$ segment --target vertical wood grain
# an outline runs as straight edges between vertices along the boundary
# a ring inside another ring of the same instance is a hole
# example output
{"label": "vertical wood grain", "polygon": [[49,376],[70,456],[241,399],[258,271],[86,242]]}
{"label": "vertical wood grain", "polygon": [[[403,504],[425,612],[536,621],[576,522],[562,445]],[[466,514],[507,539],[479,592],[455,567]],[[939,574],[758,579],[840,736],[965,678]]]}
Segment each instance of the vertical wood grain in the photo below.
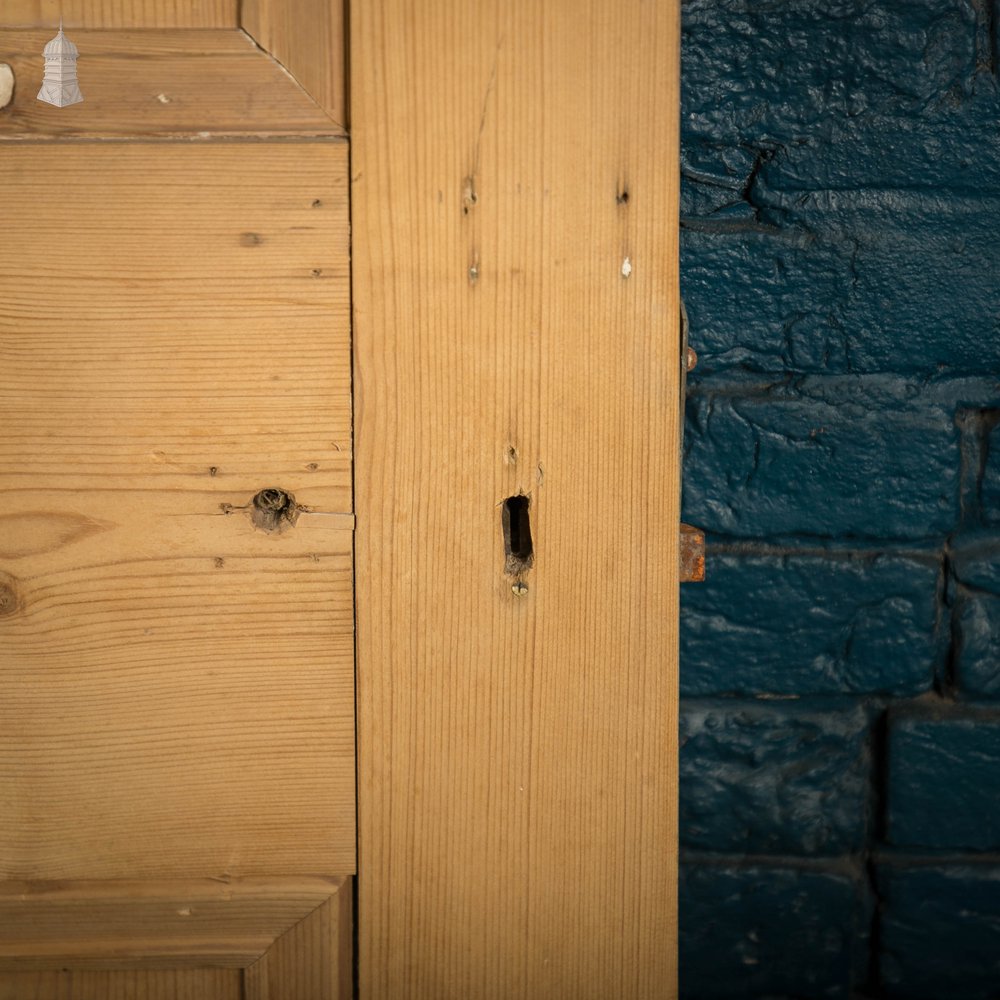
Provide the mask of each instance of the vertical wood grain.
{"label": "vertical wood grain", "polygon": [[265,49],[292,74],[301,85],[335,122],[346,125],[346,72],[344,18],[345,0],[298,0],[293,4],[283,0],[243,0],[241,10],[241,26]]}
{"label": "vertical wood grain", "polygon": [[[359,719],[360,995],[368,1000],[403,998],[650,998],[675,996],[676,756],[680,344],[677,260],[679,3],[632,0],[374,0],[351,7],[351,52]],[[500,523],[504,498],[527,495],[535,558],[530,568],[511,574]]]}
{"label": "vertical wood grain", "polygon": [[240,969],[204,969],[200,970],[114,971],[68,971],[0,973],[0,1000],[242,1000],[242,974]]}
{"label": "vertical wood grain", "polygon": [[57,26],[61,16],[67,30],[71,28],[233,28],[238,26],[238,0],[4,0],[0,13],[0,27],[28,27]]}
{"label": "vertical wood grain", "polygon": [[260,959],[244,971],[244,1000],[350,1000],[353,994],[353,966],[352,879],[344,879],[339,889],[320,906],[277,939]]}

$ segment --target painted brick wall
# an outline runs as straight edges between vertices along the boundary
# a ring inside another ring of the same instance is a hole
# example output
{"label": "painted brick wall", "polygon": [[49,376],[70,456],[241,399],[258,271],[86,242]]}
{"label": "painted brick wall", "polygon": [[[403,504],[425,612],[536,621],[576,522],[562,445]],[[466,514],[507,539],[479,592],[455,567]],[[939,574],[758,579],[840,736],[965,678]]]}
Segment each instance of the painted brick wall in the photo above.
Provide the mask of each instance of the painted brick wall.
{"label": "painted brick wall", "polygon": [[691,0],[683,5],[682,288],[700,361],[689,382],[684,519],[708,531],[708,581],[682,592],[681,978],[685,998],[875,998],[990,1000],[1000,996],[1000,114],[998,12],[993,0]]}

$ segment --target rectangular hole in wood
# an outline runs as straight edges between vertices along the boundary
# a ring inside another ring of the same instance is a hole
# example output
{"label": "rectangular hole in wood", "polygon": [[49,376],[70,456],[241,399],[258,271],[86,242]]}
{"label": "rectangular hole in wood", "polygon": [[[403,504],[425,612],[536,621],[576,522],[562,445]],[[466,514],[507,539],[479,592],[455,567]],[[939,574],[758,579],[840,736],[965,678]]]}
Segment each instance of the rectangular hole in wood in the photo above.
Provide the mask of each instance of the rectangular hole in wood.
{"label": "rectangular hole in wood", "polygon": [[519,575],[531,567],[533,560],[533,549],[529,516],[530,499],[522,494],[506,498],[502,506],[502,524],[505,552],[505,573],[512,575]]}

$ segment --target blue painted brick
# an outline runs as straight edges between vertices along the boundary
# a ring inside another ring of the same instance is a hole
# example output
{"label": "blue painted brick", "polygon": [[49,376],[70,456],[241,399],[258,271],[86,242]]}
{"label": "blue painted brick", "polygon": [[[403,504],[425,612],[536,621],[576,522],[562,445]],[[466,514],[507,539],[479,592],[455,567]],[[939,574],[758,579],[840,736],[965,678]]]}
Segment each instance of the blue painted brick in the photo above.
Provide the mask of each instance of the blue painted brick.
{"label": "blue painted brick", "polygon": [[876,113],[917,113],[953,90],[970,91],[975,67],[975,18],[971,5],[960,5],[950,0],[920,0],[905,4],[851,0],[810,0],[793,4],[749,0],[694,0],[685,5],[682,27],[684,84],[683,117],[686,128],[717,140],[731,138],[790,141],[815,133],[828,140],[821,128]]}
{"label": "blue painted brick", "polygon": [[843,328],[844,316],[852,297],[851,244],[841,241],[818,241],[792,227],[786,228],[748,227],[698,230],[690,221],[681,236],[681,286],[690,321],[690,342],[699,354],[698,381],[706,375],[737,368],[760,372],[794,371],[799,372],[848,371],[850,346]]}
{"label": "blue painted brick", "polygon": [[1000,698],[1000,596],[960,590],[954,602],[955,654],[955,671],[958,688],[963,698],[986,699]]}
{"label": "blue painted brick", "polygon": [[752,1000],[756,998],[808,997],[812,1000],[836,1000],[849,997],[856,966],[864,963],[868,917],[866,894],[858,876],[843,872],[754,867],[683,865],[681,870],[679,952],[681,997],[690,1000]]}
{"label": "blue painted brick", "polygon": [[683,706],[680,725],[680,837],[682,846],[702,850],[755,854],[830,855],[849,853],[862,847],[867,824],[869,775],[868,714],[860,707],[832,712],[809,711],[793,705],[730,704],[717,702]]}
{"label": "blue painted brick", "polygon": [[[682,208],[682,287],[701,364],[692,376],[684,518],[730,540],[822,545],[858,539],[938,545],[958,527],[1000,526],[1000,441],[984,451],[974,502],[969,487],[981,466],[957,441],[955,410],[997,408],[1000,398],[1000,288],[995,263],[1000,257],[1000,89],[991,70],[996,36],[989,3],[948,0],[801,0],[687,0],[683,17]],[[930,558],[884,563],[740,555],[709,551],[708,583],[682,591],[682,689],[685,694],[841,692],[918,695],[928,689],[939,653],[934,634],[936,569]],[[858,842],[839,807],[858,798],[849,708],[835,733],[803,703],[702,704],[684,708],[682,838],[701,851],[836,850]],[[734,857],[716,867],[687,868],[682,874],[681,991],[685,997],[846,997],[865,978],[867,914],[862,883],[843,873],[746,866]],[[954,705],[946,713],[894,711],[888,736],[887,836],[912,851],[1000,851],[1000,745],[997,714]],[[1000,874],[952,868],[883,873],[881,982],[888,997],[975,1000],[1000,997]],[[954,665],[961,696],[979,700],[998,696],[1000,560],[951,551]],[[817,820],[818,778],[825,773],[831,795]],[[961,374],[983,375],[975,386],[950,381]]]}
{"label": "blue painted brick", "polygon": [[951,554],[952,571],[956,580],[953,589],[953,622],[955,678],[960,696],[969,699],[990,699],[1000,697],[1000,538],[979,532],[968,534],[957,541]]}
{"label": "blue painted brick", "polygon": [[[856,555],[837,558],[807,555],[750,555],[717,553],[709,549],[706,582],[681,588],[681,689],[682,695],[876,693],[912,695],[927,691],[932,685],[937,654],[935,628],[938,568],[934,560],[891,555]],[[696,508],[688,515],[698,523]]]}
{"label": "blue painted brick", "polygon": [[974,195],[997,191],[1000,184],[1000,139],[994,123],[1000,118],[1000,102],[987,75],[969,85],[980,92],[950,95],[914,114],[905,110],[876,111],[859,118],[830,123],[802,142],[781,145],[771,160],[760,169],[757,180],[765,187],[787,190],[844,190],[868,188],[890,192],[920,191]]}
{"label": "blue painted brick", "polygon": [[958,434],[951,401],[922,391],[919,384],[900,378],[872,377],[804,378],[792,384],[771,385],[753,396],[694,390],[688,402],[684,466],[684,506],[687,519],[711,532],[735,537],[790,536],[920,539],[948,534],[958,520],[959,480]]}
{"label": "blue painted brick", "polygon": [[952,570],[957,580],[967,587],[993,595],[1000,596],[1000,537],[994,533],[978,531],[966,533],[954,540],[951,553]]}
{"label": "blue painted brick", "polygon": [[[994,527],[1000,526],[1000,422],[996,422],[999,415],[995,412],[990,414],[989,419],[987,443],[984,457],[980,499],[981,510],[984,523]],[[993,340],[1000,340],[995,332]]]}
{"label": "blue painted brick", "polygon": [[1000,366],[1000,288],[993,265],[1000,253],[996,191],[1000,185],[1000,95],[990,74],[979,72],[990,58],[987,21],[978,22],[974,5],[941,0],[902,4],[875,2],[738,3],[698,0],[685,6],[683,47],[682,210],[687,228],[682,240],[682,286],[692,323],[692,340],[706,374],[737,366],[760,372],[979,372]]}
{"label": "blue painted brick", "polygon": [[855,371],[889,371],[927,374],[1000,371],[1000,291],[995,262],[1000,255],[1000,231],[994,222],[1000,215],[1000,199],[984,199],[981,193],[963,198],[932,191],[817,192],[806,195],[794,189],[786,194],[771,193],[773,200],[793,210],[797,224],[816,234],[818,243],[838,246],[850,293],[830,305],[832,319],[842,334],[848,369]]}
{"label": "blue painted brick", "polygon": [[887,996],[901,1000],[995,1000],[1000,989],[1000,868],[993,866],[953,866],[937,868],[883,868],[879,874],[879,888],[882,896],[880,974]]}
{"label": "blue painted brick", "polygon": [[771,162],[800,187],[844,189],[864,185],[910,187],[923,182],[930,188],[989,169],[998,146],[995,128],[997,94],[988,75],[976,72],[989,57],[988,38],[977,21],[974,5],[941,0],[907,3],[809,0],[797,4],[696,0],[685,4],[682,32],[683,58],[682,123],[685,148],[700,147],[695,162],[701,173],[713,153],[738,178],[739,168],[725,152],[734,145],[780,151]]}
{"label": "blue painted brick", "polygon": [[930,375],[1000,371],[1000,287],[994,262],[1000,257],[1000,199],[943,197],[936,191],[776,191],[759,183],[752,193],[755,222],[732,225],[732,209],[713,208],[706,219],[688,219],[682,238],[682,289],[691,322],[691,343],[699,353],[702,376],[737,367],[759,372],[893,372]]}
{"label": "blue painted brick", "polygon": [[960,851],[1000,851],[1000,713],[942,708],[935,712],[894,712],[890,718],[888,748],[888,839],[892,845]]}

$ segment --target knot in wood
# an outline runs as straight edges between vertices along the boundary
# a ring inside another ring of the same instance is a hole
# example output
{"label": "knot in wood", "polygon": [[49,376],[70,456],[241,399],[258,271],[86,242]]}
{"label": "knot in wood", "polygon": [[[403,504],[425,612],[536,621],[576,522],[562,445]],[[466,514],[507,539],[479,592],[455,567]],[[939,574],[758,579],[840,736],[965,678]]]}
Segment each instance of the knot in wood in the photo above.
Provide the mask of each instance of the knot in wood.
{"label": "knot in wood", "polygon": [[255,527],[267,532],[280,532],[293,525],[298,518],[298,508],[293,495],[279,488],[274,487],[261,490],[254,496],[251,507],[251,520]]}
{"label": "knot in wood", "polygon": [[14,614],[18,609],[18,597],[16,588],[13,582],[10,578],[0,579],[0,618]]}

